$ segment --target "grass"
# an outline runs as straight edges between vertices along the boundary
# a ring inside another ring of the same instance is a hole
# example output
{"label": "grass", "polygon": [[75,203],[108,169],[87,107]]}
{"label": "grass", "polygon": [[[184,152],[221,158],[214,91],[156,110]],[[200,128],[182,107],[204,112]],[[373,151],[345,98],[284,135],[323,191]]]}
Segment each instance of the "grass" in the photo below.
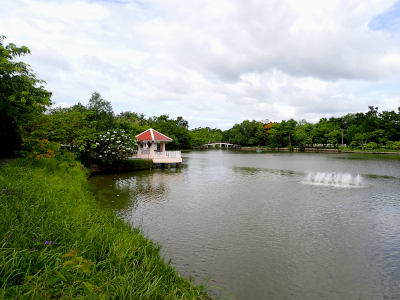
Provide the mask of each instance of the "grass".
{"label": "grass", "polygon": [[40,160],[32,163],[22,159],[3,165],[0,170],[0,299],[209,299],[205,293],[205,284],[195,286],[194,282],[180,276],[170,264],[165,262],[160,254],[160,246],[155,244],[136,229],[116,218],[114,212],[99,205],[91,193],[87,179],[88,173],[82,166],[67,156],[64,160]]}
{"label": "grass", "polygon": [[364,150],[361,149],[361,147],[357,148],[346,147],[342,147],[341,150],[344,151],[350,151],[365,152],[369,152],[386,153],[400,153],[400,150],[393,149],[387,148],[368,149],[364,148]]}

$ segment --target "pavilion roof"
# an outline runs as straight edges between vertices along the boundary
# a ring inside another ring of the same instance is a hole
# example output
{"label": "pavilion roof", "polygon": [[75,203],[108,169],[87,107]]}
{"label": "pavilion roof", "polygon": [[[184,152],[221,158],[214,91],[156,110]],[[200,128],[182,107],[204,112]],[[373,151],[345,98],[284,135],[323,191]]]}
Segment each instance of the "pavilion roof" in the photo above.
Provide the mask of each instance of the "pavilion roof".
{"label": "pavilion roof", "polygon": [[165,135],[151,128],[143,132],[138,135],[136,135],[137,140],[140,141],[157,141],[170,142],[174,139],[172,139]]}

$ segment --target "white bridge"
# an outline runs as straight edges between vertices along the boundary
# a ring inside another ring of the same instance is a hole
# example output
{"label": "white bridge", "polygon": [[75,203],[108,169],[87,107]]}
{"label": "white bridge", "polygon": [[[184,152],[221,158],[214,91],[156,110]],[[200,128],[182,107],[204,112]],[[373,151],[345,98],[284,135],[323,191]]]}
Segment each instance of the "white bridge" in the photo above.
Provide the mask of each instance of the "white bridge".
{"label": "white bridge", "polygon": [[207,147],[211,147],[215,148],[217,146],[220,148],[224,147],[226,148],[233,147],[234,145],[234,144],[227,142],[211,142],[213,143],[208,143],[203,145],[203,146],[209,148]]}

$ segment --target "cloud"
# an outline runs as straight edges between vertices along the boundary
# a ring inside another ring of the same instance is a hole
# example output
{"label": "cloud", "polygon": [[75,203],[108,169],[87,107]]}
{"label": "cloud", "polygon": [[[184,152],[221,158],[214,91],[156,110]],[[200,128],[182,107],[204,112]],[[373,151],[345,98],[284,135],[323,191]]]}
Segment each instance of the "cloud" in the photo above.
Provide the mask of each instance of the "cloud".
{"label": "cloud", "polygon": [[369,21],[368,25],[370,29],[375,30],[381,30],[395,32],[399,32],[400,30],[400,1],[398,1],[392,6],[388,9],[380,14],[375,16]]}
{"label": "cloud", "polygon": [[40,78],[47,81],[55,102],[73,105],[79,102],[86,103],[94,91],[100,92],[104,99],[111,101],[115,111],[128,110],[144,113],[149,116],[164,114],[188,116],[191,127],[205,126],[224,128],[245,119],[259,119],[268,118],[275,121],[291,118],[315,121],[322,117],[339,116],[350,112],[365,111],[368,104],[394,106],[399,93],[398,84],[400,77],[400,46],[397,28],[399,3],[394,0],[333,0],[329,1],[297,0],[231,0],[213,1],[209,0],[177,1],[149,0],[145,2],[129,1],[6,0],[0,13],[0,26],[10,42],[27,45],[33,53],[27,60]]}
{"label": "cloud", "polygon": [[46,79],[47,83],[54,82],[59,82],[63,80],[64,76],[68,76],[69,73],[73,71],[71,64],[67,60],[65,56],[58,50],[45,45],[35,45],[29,46],[32,53],[32,55],[27,56],[25,60],[28,64],[35,66],[40,66],[40,68],[34,68],[34,72],[37,74],[38,78]]}

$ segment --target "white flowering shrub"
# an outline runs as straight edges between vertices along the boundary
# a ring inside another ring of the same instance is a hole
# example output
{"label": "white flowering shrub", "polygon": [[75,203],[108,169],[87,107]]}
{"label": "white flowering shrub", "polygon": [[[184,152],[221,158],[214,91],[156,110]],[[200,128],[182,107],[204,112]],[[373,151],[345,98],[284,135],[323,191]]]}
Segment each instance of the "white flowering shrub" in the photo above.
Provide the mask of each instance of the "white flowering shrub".
{"label": "white flowering shrub", "polygon": [[137,146],[136,139],[134,135],[119,129],[115,129],[108,131],[104,132],[97,137],[96,142],[96,147],[95,158],[101,160],[102,162],[111,164],[115,161],[126,159],[128,157],[132,157]]}

